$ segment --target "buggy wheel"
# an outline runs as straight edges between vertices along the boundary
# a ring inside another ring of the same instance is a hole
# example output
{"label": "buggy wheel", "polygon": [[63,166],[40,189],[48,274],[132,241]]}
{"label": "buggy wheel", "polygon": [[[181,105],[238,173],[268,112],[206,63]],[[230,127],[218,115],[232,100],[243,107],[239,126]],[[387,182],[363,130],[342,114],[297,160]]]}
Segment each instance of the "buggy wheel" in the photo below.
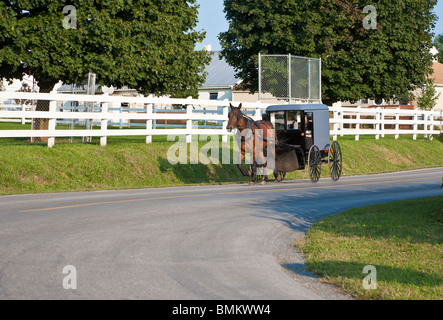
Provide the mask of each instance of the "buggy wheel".
{"label": "buggy wheel", "polygon": [[311,179],[311,181],[315,183],[319,180],[321,172],[321,167],[322,163],[321,154],[318,147],[316,145],[312,145],[309,151],[308,157],[308,161],[309,175]]}
{"label": "buggy wheel", "polygon": [[338,181],[341,175],[342,171],[342,154],[341,149],[338,142],[334,140],[332,144],[329,148],[328,157],[328,165],[331,178],[334,181]]}

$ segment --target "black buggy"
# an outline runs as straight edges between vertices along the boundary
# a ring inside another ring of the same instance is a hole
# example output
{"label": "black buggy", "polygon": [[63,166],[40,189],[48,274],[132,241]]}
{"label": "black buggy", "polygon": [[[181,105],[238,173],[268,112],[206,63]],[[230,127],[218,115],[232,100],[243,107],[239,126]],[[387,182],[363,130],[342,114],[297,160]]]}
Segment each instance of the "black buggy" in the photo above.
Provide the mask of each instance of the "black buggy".
{"label": "black buggy", "polygon": [[338,142],[334,141],[330,145],[329,120],[329,110],[327,106],[322,104],[302,104],[290,105],[274,105],[267,108],[264,118],[273,124],[277,135],[277,142],[275,146],[276,154],[276,169],[283,180],[287,172],[298,170],[303,170],[307,166],[309,170],[309,175],[313,183],[318,181],[320,177],[322,162],[327,163],[332,181],[336,181],[340,178],[342,170],[342,156],[341,149]]}

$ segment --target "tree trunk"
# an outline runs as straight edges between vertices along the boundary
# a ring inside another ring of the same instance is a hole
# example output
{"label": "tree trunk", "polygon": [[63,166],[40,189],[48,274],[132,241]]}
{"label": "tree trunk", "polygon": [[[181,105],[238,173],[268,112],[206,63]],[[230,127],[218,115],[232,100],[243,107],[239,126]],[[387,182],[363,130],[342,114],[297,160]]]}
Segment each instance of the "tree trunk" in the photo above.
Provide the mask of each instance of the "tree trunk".
{"label": "tree trunk", "polygon": [[[33,121],[32,130],[48,130],[49,119],[39,118],[35,118]],[[54,85],[59,81],[46,82],[38,81],[38,85],[40,89],[39,92],[42,93],[50,93],[54,87]],[[36,111],[49,111],[49,100],[37,100]],[[47,137],[36,137],[31,140],[34,142],[45,142],[49,141]]]}

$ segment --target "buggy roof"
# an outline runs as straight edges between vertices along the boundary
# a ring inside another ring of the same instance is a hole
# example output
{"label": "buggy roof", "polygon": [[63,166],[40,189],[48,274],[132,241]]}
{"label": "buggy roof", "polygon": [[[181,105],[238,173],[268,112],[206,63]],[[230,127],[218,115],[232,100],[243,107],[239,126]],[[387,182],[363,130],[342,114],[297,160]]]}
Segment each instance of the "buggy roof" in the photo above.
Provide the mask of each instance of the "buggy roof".
{"label": "buggy roof", "polygon": [[269,106],[266,110],[267,112],[284,111],[306,111],[323,110],[328,111],[329,109],[326,105],[322,104],[287,104],[283,105],[273,105]]}

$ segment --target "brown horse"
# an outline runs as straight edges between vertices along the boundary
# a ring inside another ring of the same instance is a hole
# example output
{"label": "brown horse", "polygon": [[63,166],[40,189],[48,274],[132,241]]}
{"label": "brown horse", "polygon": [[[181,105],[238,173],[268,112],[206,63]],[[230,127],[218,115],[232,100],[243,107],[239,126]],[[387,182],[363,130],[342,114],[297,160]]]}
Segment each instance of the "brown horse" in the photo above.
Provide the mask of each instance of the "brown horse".
{"label": "brown horse", "polygon": [[[252,185],[256,183],[257,167],[267,167],[268,165],[267,160],[271,159],[274,163],[273,167],[275,167],[275,149],[276,139],[275,130],[272,124],[266,121],[256,121],[241,112],[242,103],[237,107],[235,107],[230,104],[230,111],[228,115],[229,120],[226,128],[229,133],[234,129],[238,130],[236,137],[237,143],[239,144],[240,156],[239,162],[237,164],[238,168],[244,176],[252,177],[250,184]],[[247,152],[252,155],[251,168],[249,172],[245,171],[241,164]],[[273,169],[275,177],[278,179],[279,175],[275,169]],[[264,175],[265,179],[262,183],[266,183],[267,179],[267,175]]]}

